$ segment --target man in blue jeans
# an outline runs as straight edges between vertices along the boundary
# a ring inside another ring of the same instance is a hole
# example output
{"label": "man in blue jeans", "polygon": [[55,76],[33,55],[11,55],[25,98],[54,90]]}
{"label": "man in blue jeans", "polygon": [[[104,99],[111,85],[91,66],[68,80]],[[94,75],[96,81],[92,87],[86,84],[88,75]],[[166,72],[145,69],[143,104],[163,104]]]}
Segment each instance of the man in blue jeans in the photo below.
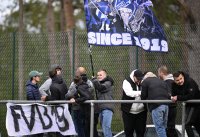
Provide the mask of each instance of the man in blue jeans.
{"label": "man in blue jeans", "polygon": [[[170,96],[169,95],[169,89],[166,83],[158,78],[157,79],[156,75],[151,72],[148,72],[144,77],[144,79],[142,83],[141,99],[146,100],[144,99],[151,100],[168,100]],[[168,105],[163,103],[149,103],[148,106],[149,111],[151,112],[153,121],[158,137],[167,137],[166,132],[167,123],[168,115]]]}
{"label": "man in blue jeans", "polygon": [[[113,100],[112,91],[113,93],[113,86],[114,82],[112,78],[108,76],[106,70],[104,69],[100,69],[97,73],[97,78],[94,78],[92,81],[94,85],[95,89],[97,92],[98,100]],[[112,137],[111,125],[113,113],[113,104],[111,103],[100,103],[99,106],[100,112],[100,116],[99,114],[100,121],[103,131],[104,137]]]}

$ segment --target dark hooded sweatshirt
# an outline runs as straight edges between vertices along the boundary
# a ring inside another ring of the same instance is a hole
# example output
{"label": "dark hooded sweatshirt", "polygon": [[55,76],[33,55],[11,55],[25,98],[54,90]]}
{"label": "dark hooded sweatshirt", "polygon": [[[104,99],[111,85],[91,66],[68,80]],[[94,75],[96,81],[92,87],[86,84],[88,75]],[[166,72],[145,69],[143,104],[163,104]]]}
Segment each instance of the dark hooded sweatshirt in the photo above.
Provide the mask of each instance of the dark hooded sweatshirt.
{"label": "dark hooded sweatshirt", "polygon": [[[175,83],[172,84],[172,96],[177,96],[177,101],[183,101],[195,99],[200,99],[200,93],[199,88],[197,84],[193,79],[189,77],[189,75],[183,72],[182,73],[184,77],[184,84],[182,85],[178,85]],[[199,104],[192,103],[188,103],[187,106],[199,106]]]}
{"label": "dark hooded sweatshirt", "polygon": [[65,100],[65,94],[67,93],[68,89],[66,84],[63,80],[61,76],[57,76],[57,75],[52,78],[52,83],[50,87],[51,95],[50,100]]}

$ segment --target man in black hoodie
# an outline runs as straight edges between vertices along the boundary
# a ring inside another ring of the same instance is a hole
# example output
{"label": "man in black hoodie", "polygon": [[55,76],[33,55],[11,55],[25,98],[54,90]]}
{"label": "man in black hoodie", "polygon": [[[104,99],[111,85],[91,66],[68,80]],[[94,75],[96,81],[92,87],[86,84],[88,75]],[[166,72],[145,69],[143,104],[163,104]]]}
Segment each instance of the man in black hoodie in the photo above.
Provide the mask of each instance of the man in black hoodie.
{"label": "man in black hoodie", "polygon": [[[174,82],[172,85],[172,96],[171,98],[173,102],[179,101],[183,101],[195,99],[200,99],[200,93],[199,88],[197,84],[193,79],[189,77],[189,75],[181,71],[179,71],[173,74],[175,84]],[[186,106],[186,118],[185,125],[186,131],[189,137],[195,137],[194,133],[192,129],[192,127],[193,125],[200,136],[200,106],[199,104],[195,104],[189,103]]]}
{"label": "man in black hoodie", "polygon": [[[51,71],[49,71],[49,76],[52,80],[52,83],[50,87],[51,95],[47,96],[48,98],[46,99],[51,100],[65,100],[65,94],[67,93],[68,89],[66,84],[61,76],[62,75],[57,75],[57,71],[55,70]],[[48,133],[48,137],[50,137],[56,135],[56,137],[70,137],[68,136],[64,136],[58,132],[54,133]]]}

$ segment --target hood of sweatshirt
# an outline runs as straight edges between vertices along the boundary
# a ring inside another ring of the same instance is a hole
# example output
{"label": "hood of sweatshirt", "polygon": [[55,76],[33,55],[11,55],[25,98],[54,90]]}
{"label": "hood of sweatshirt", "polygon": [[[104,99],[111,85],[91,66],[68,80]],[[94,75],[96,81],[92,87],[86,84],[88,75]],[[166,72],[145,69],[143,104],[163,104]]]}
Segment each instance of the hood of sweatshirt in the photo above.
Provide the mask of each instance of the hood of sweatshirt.
{"label": "hood of sweatshirt", "polygon": [[104,83],[106,81],[110,81],[112,86],[114,85],[114,80],[109,76],[108,76],[101,81],[100,82],[100,83]]}
{"label": "hood of sweatshirt", "polygon": [[57,75],[52,78],[52,83],[56,83],[60,84],[63,83],[63,80],[61,76]]}
{"label": "hood of sweatshirt", "polygon": [[130,75],[131,80],[135,83],[134,78],[133,79],[134,74],[137,69],[136,69],[132,71]]}
{"label": "hood of sweatshirt", "polygon": [[167,80],[174,80],[173,75],[172,74],[168,74],[165,78],[164,80],[166,81]]}

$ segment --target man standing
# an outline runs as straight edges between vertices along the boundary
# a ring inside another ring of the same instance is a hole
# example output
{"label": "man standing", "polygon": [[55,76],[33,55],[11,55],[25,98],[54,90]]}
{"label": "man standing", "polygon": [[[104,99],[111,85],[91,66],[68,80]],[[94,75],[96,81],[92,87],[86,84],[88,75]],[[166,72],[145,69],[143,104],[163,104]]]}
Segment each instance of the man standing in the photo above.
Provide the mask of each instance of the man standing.
{"label": "man standing", "polygon": [[[175,128],[176,112],[177,112],[176,109],[176,105],[175,103],[171,103],[170,105],[169,103],[169,108],[168,119],[166,133],[167,131],[167,137],[178,137],[178,135]],[[166,66],[161,66],[158,70],[158,75],[160,79],[164,80],[167,84],[169,88],[169,94],[171,97],[171,90],[172,84],[174,81],[173,75],[168,73],[168,70]]]}
{"label": "man standing", "polygon": [[[72,105],[72,116],[75,126],[77,134],[78,132],[78,137],[88,137],[90,132],[90,108],[85,116],[84,113],[80,110],[82,110],[81,105],[77,103],[73,104]],[[76,75],[81,77],[82,82],[88,85],[90,94],[92,94],[92,98],[90,99],[94,99],[94,88],[93,84],[88,78],[86,73],[86,69],[83,67],[78,67],[76,71]],[[69,99],[73,97],[78,94],[78,90],[77,89],[79,86],[73,81],[70,85],[69,89],[67,94],[65,95],[66,99]],[[98,137],[97,129],[98,119],[98,115],[95,115],[94,120],[94,137]],[[87,92],[87,90],[84,91]]]}
{"label": "man standing", "polygon": [[[41,73],[37,71],[33,70],[35,71],[31,71],[29,74],[30,80],[27,81],[26,86],[26,90],[27,100],[41,100],[41,96],[39,91],[38,82],[40,82],[40,76],[44,73]],[[27,137],[43,137],[43,133],[38,134],[30,135],[26,136]]]}
{"label": "man standing", "polygon": [[[124,130],[126,137],[133,137],[133,133],[135,132],[137,137],[144,137],[145,132],[146,130],[146,126],[147,112],[145,108],[144,107],[143,103],[122,103],[121,105],[122,115],[124,126]],[[122,85],[123,91],[122,100],[136,100],[136,98],[140,97],[141,93],[140,86],[141,80],[143,79],[143,75],[141,71],[139,70],[134,70],[130,75],[130,76],[123,81],[123,87]]]}
{"label": "man standing", "polygon": [[29,74],[30,80],[27,81],[26,86],[27,100],[41,100],[41,96],[39,91],[38,82],[40,82],[41,78],[40,80],[40,76],[44,73],[41,73],[37,71],[31,71]]}
{"label": "man standing", "polygon": [[[94,78],[92,81],[96,90],[97,90],[98,94],[98,99],[101,100],[113,100],[113,86],[114,82],[112,78],[111,77],[107,75],[107,73],[105,69],[100,69],[97,73],[97,78]],[[100,103],[99,106],[100,112],[100,116],[99,114],[101,126],[103,130],[104,137],[112,137],[111,125],[112,121],[113,111],[113,107],[114,107],[112,103]]]}
{"label": "man standing", "polygon": [[[41,100],[46,101],[48,100],[48,96],[51,95],[50,91],[50,87],[52,83],[52,79],[49,77],[41,86],[39,89],[41,95],[43,95],[43,98],[42,96]],[[52,64],[50,71],[52,72],[56,71],[56,75],[61,75],[61,71],[62,69],[59,65],[55,64],[53,66]]]}
{"label": "man standing", "polygon": [[[169,98],[168,92],[168,88],[167,84],[163,81],[156,77],[156,75],[151,72],[148,72],[144,77],[144,79],[141,85],[142,85],[141,98],[144,100],[168,100]],[[148,108],[151,113],[153,121],[158,137],[167,137],[166,132],[167,123],[168,113],[168,105],[164,103],[148,103]]]}
{"label": "man standing", "polygon": [[[173,102],[180,101],[184,101],[194,99],[200,99],[200,93],[199,88],[197,84],[193,79],[189,77],[189,75],[181,71],[179,71],[173,74],[175,84],[174,82],[172,85],[172,96],[171,98]],[[189,103],[186,106],[186,110],[185,125],[186,131],[189,137],[195,137],[192,127],[193,125],[200,136],[200,106],[199,104],[195,104]]]}

